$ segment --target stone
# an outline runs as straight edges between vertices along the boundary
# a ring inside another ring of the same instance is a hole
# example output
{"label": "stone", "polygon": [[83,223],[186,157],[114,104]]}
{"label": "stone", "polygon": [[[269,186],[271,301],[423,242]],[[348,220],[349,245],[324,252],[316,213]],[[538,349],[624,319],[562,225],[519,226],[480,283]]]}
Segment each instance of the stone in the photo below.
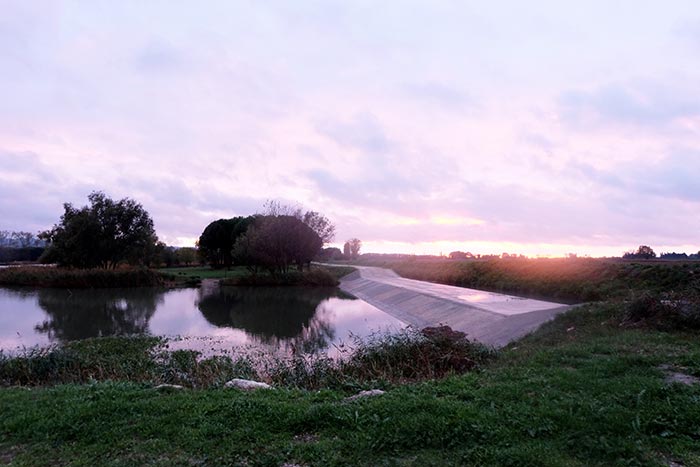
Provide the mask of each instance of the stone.
{"label": "stone", "polygon": [[229,388],[234,388],[249,391],[261,389],[272,389],[272,386],[266,383],[249,380],[235,378],[225,383],[224,387]]}
{"label": "stone", "polygon": [[373,397],[379,396],[385,394],[385,391],[378,389],[368,390],[362,391],[355,395],[349,397],[344,400],[346,401],[353,401],[364,398]]}

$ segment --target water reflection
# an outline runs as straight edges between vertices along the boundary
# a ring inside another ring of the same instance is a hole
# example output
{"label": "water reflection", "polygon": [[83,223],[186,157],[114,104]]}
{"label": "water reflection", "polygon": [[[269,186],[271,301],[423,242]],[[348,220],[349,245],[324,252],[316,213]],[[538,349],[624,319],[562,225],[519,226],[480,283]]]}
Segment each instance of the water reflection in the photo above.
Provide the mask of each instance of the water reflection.
{"label": "water reflection", "polygon": [[209,353],[230,350],[239,346],[259,348],[266,352],[325,352],[332,356],[341,342],[348,342],[350,334],[364,336],[378,330],[401,329],[403,323],[360,300],[351,299],[335,288],[261,287],[220,287],[214,283],[206,283],[201,288],[168,290],[155,288],[68,290],[62,289],[0,288],[0,350],[11,351],[27,347],[101,336],[147,334],[161,336],[182,336],[170,347],[191,348]]}
{"label": "water reflection", "polygon": [[47,313],[47,319],[35,327],[38,332],[47,334],[52,342],[63,342],[93,337],[141,334],[149,334],[149,322],[158,307],[163,301],[164,290],[150,288],[134,288],[130,289],[98,289],[70,291],[59,289],[42,289],[38,291],[38,305]]}
{"label": "water reflection", "polygon": [[265,344],[281,347],[288,347],[305,352],[314,352],[326,349],[335,336],[330,314],[319,309],[319,305],[330,298],[339,296],[336,288],[325,288],[301,289],[289,287],[204,287],[200,289],[197,306],[207,321],[216,326],[242,329]]}

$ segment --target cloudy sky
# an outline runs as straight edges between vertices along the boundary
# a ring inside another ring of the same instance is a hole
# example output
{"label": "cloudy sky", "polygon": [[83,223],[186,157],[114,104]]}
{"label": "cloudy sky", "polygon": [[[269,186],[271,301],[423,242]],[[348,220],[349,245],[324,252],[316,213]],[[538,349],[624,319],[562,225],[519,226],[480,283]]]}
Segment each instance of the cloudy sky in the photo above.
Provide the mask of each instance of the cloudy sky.
{"label": "cloudy sky", "polygon": [[173,245],[191,245],[210,220],[258,212],[267,198],[296,203],[325,214],[337,224],[338,241],[359,236],[366,252],[446,253],[455,249],[494,253],[618,255],[643,243],[662,251],[699,251],[700,239],[700,8],[697,1],[416,1],[63,1],[0,0],[0,230],[42,230],[58,221],[64,201],[83,206],[91,190],[104,190],[111,198],[133,197],[152,214],[160,238]]}

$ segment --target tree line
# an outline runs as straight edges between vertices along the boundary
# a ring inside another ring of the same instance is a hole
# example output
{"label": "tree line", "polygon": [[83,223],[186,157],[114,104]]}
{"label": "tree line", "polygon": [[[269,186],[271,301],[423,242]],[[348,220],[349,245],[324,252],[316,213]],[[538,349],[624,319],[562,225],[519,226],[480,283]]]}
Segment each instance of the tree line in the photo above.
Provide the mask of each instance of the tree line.
{"label": "tree line", "polygon": [[[246,266],[252,272],[266,270],[273,274],[284,274],[292,269],[303,270],[322,250],[324,244],[333,240],[336,228],[329,219],[318,212],[281,204],[273,201],[266,203],[263,213],[213,221],[204,230],[197,241],[197,249],[168,247],[157,238],[152,219],[142,205],[131,199],[112,200],[102,192],[96,191],[87,196],[89,204],[78,208],[69,203],[63,205],[64,211],[58,223],[48,230],[39,234],[38,240],[46,243],[47,247],[40,261],[69,267],[113,269],[123,263],[145,266],[164,263],[169,266],[177,264],[189,265],[199,261],[207,263],[215,268],[226,268],[236,265]],[[357,257],[362,243],[357,238],[346,242],[345,249],[348,257]]]}

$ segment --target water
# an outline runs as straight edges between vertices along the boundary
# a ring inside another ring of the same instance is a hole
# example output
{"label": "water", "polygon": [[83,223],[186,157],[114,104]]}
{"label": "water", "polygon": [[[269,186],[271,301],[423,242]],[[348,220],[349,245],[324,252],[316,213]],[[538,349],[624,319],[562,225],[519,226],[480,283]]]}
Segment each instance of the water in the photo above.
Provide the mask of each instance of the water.
{"label": "water", "polygon": [[221,287],[210,281],[199,288],[169,290],[153,288],[67,290],[63,289],[16,289],[0,288],[0,349],[13,353],[24,347],[42,346],[93,337],[125,335],[147,335],[171,337],[170,347],[200,350],[206,354],[227,352],[236,347],[286,353],[297,351],[338,355],[344,347],[352,342],[352,335],[364,337],[376,332],[395,332],[406,325],[365,302],[346,295],[335,288],[259,287]]}

